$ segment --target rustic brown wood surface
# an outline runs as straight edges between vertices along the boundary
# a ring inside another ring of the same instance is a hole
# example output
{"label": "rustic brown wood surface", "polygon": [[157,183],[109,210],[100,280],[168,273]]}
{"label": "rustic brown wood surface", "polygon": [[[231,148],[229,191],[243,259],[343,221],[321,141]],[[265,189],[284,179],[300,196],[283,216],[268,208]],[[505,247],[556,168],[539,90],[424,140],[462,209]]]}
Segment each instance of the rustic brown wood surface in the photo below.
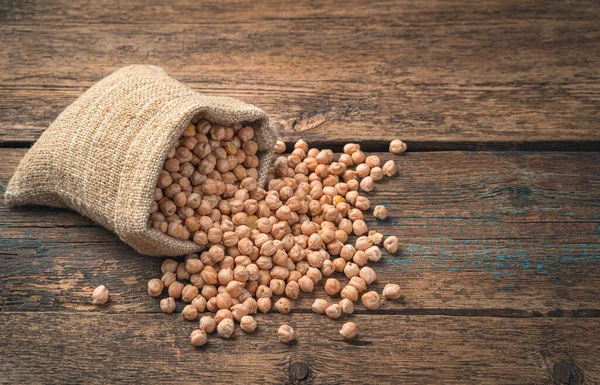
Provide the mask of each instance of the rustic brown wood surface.
{"label": "rustic brown wood surface", "polygon": [[[193,88],[206,93],[237,97],[265,108],[288,143],[300,138],[340,151],[342,142],[357,141],[386,160],[396,158],[401,175],[378,183],[370,201],[387,205],[391,217],[382,222],[366,215],[368,226],[401,239],[401,251],[374,264],[379,278],[372,288],[379,291],[388,281],[401,284],[404,295],[400,301],[385,301],[375,313],[359,306],[350,318],[360,326],[360,337],[347,343],[336,333],[343,322],[312,314],[310,305],[323,286],[295,301],[292,315],[261,314],[256,334],[243,335],[239,328],[229,342],[212,335],[207,346],[197,350],[188,343],[196,324],[159,312],[158,300],[147,296],[145,283],[159,272],[161,259],[141,256],[108,231],[71,211],[38,207],[8,208],[0,197],[0,365],[0,383],[420,383],[477,383],[600,384],[600,151],[600,66],[600,5],[594,1],[390,1],[304,2],[178,1],[156,4],[140,0],[91,2],[58,0],[33,2],[0,1],[0,169],[0,196],[27,148],[65,107],[95,82],[121,66],[136,63],[157,64]],[[276,328],[285,321],[293,325],[300,335],[298,343],[287,347],[276,341]],[[111,302],[99,308],[90,304],[91,291],[101,283],[111,289]],[[407,139],[411,152],[398,157],[382,152],[393,137]]]}
{"label": "rustic brown wood surface", "polygon": [[2,2],[0,30],[0,142],[34,141],[55,117],[90,85],[125,64],[143,63],[160,65],[175,77],[201,92],[237,97],[264,108],[279,124],[284,138],[293,139],[298,131],[312,141],[368,140],[380,144],[394,135],[424,147],[445,147],[467,142],[472,146],[503,145],[516,148],[562,141],[558,146],[590,147],[599,143],[598,119],[600,95],[599,34],[600,7],[596,0],[560,1],[421,1],[346,1],[342,7],[336,2],[259,1],[250,3],[237,1],[201,3],[184,0],[149,6],[145,0],[124,1],[76,2],[64,0],[49,2]]}
{"label": "rustic brown wood surface", "polygon": [[[11,343],[0,345],[3,372],[12,374],[23,383],[36,383],[42,379],[58,383],[98,382],[103,383],[227,383],[278,384],[289,383],[378,384],[382,383],[407,384],[439,383],[452,384],[479,383],[518,383],[545,384],[595,383],[600,376],[600,368],[597,358],[600,354],[600,345],[596,343],[600,319],[544,318],[531,319],[429,316],[352,315],[347,317],[361,326],[360,337],[354,341],[344,341],[337,332],[345,320],[333,320],[313,314],[270,314],[257,316],[259,326],[254,334],[246,335],[238,328],[230,341],[213,336],[203,348],[194,348],[189,343],[189,335],[195,326],[182,320],[179,315],[100,314],[86,315],[74,313],[9,313],[0,318],[0,338]],[[287,347],[278,341],[275,331],[281,323],[290,323],[298,332],[298,343]],[[45,369],[40,377],[40,366]],[[15,349],[22,352],[16,356]]]}

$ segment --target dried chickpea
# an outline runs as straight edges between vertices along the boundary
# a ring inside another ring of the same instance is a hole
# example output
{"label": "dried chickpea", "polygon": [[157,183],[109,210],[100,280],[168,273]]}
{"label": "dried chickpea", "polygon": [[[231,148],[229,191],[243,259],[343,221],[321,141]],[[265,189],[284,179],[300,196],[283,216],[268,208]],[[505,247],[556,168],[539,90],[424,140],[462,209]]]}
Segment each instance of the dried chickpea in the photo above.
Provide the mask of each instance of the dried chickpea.
{"label": "dried chickpea", "polygon": [[176,308],[176,303],[174,298],[170,297],[166,298],[165,298],[160,301],[160,307],[162,312],[165,313],[172,313]]}
{"label": "dried chickpea", "polygon": [[280,154],[285,152],[286,150],[286,146],[284,142],[280,140],[277,140],[275,145],[274,147],[275,153],[276,153]]}
{"label": "dried chickpea", "polygon": [[346,298],[343,298],[339,303],[339,305],[341,309],[343,314],[352,314],[354,310],[354,307],[353,302]]}
{"label": "dried chickpea", "polygon": [[291,281],[286,284],[285,291],[285,295],[289,298],[293,299],[297,299],[299,295],[300,288],[298,282],[294,281]]}
{"label": "dried chickpea", "polygon": [[384,242],[384,247],[389,253],[393,254],[397,252],[399,247],[399,241],[397,237],[395,236],[389,236]]}
{"label": "dried chickpea", "polygon": [[401,289],[399,285],[395,284],[386,284],[386,285],[383,290],[382,295],[387,298],[392,300],[399,299],[401,296]]}
{"label": "dried chickpea", "polygon": [[230,338],[233,334],[234,333],[235,325],[233,320],[229,318],[226,318],[217,324],[217,332],[221,337],[226,339]]}
{"label": "dried chickpea", "polygon": [[201,330],[194,330],[191,334],[191,344],[196,347],[204,346],[207,342],[207,335],[205,331]]}
{"label": "dried chickpea", "polygon": [[382,256],[381,250],[378,246],[374,245],[374,246],[369,247],[365,252],[368,257],[368,260],[371,261],[376,262],[380,260]]}
{"label": "dried chickpea", "polygon": [[384,175],[390,177],[395,175],[397,171],[397,167],[395,162],[394,160],[390,160],[386,162],[382,168]]}
{"label": "dried chickpea", "polygon": [[302,292],[312,292],[314,289],[314,284],[313,280],[309,277],[305,275],[298,280],[299,287]]}
{"label": "dried chickpea", "polygon": [[250,333],[256,330],[257,324],[256,320],[251,316],[245,315],[247,316],[242,317],[240,323],[240,329],[246,333]]}
{"label": "dried chickpea", "polygon": [[243,304],[239,303],[233,305],[230,309],[230,310],[235,321],[241,322],[241,320],[244,316],[248,315],[250,311],[248,307]]}
{"label": "dried chickpea", "polygon": [[375,230],[371,230],[373,231],[369,231],[368,240],[373,243],[371,244],[377,245],[381,244],[383,240],[383,235]]}
{"label": "dried chickpea", "polygon": [[345,153],[351,155],[356,152],[359,151],[360,151],[360,145],[355,143],[349,143],[344,146],[343,151]]}
{"label": "dried chickpea", "polygon": [[354,263],[350,262],[347,262],[345,267],[344,268],[344,274],[345,274],[347,278],[351,279],[351,278],[359,275],[360,267]]}
{"label": "dried chickpea", "polygon": [[184,284],[177,281],[174,281],[168,288],[168,292],[169,296],[175,298],[179,298],[181,297],[184,286]]}
{"label": "dried chickpea", "polygon": [[263,297],[265,298],[258,298],[257,301],[257,308],[260,312],[265,313],[269,312],[272,306],[270,298]]}
{"label": "dried chickpea", "polygon": [[367,266],[361,268],[359,274],[360,278],[362,278],[367,285],[369,285],[377,279],[377,277],[375,271],[371,268]]}
{"label": "dried chickpea", "polygon": [[214,332],[215,331],[217,326],[215,320],[210,316],[202,316],[199,322],[199,326],[200,330],[204,330],[205,332],[209,334]]}
{"label": "dried chickpea", "polygon": [[227,309],[218,309],[215,314],[214,319],[217,325],[226,319],[229,319],[233,321],[233,315],[231,311]]}
{"label": "dried chickpea", "polygon": [[366,290],[367,286],[366,282],[361,278],[357,276],[351,278],[348,284],[350,286],[352,286],[356,288],[359,293],[360,293]]}
{"label": "dried chickpea", "polygon": [[192,302],[193,299],[197,297],[199,292],[197,287],[194,286],[190,284],[187,284],[182,290],[181,295],[181,299],[185,302]]}
{"label": "dried chickpea", "polygon": [[315,299],[315,300],[311,306],[312,309],[315,313],[320,314],[325,314],[326,309],[329,307],[329,303],[326,300],[322,299]]}
{"label": "dried chickpea", "polygon": [[101,286],[96,287],[93,292],[92,295],[92,300],[93,304],[99,305],[103,305],[104,304],[108,301],[109,297],[109,293],[107,289],[104,285],[99,285]]}
{"label": "dried chickpea", "polygon": [[151,279],[148,283],[148,292],[152,297],[156,297],[160,295],[162,293],[164,286],[163,282],[159,279],[155,278],[156,279]]}
{"label": "dried chickpea", "polygon": [[358,250],[353,257],[352,261],[358,266],[364,266],[369,261],[369,257],[367,253],[365,251],[359,250]]}
{"label": "dried chickpea", "polygon": [[368,228],[364,220],[360,219],[354,221],[352,225],[353,231],[355,235],[360,236],[368,232]]}
{"label": "dried chickpea", "polygon": [[341,293],[341,297],[345,299],[347,299],[355,303],[358,299],[358,292],[356,288],[352,286],[348,285],[342,289]]}
{"label": "dried chickpea", "polygon": [[361,180],[359,186],[360,184],[360,188],[364,191],[369,192],[373,191],[374,187],[374,180],[371,176],[367,176]]}
{"label": "dried chickpea", "polygon": [[330,318],[335,319],[339,318],[342,314],[342,310],[340,306],[337,304],[332,304],[325,309],[325,314]]}
{"label": "dried chickpea", "polygon": [[361,297],[362,302],[365,307],[366,308],[370,310],[375,310],[379,308],[379,296],[375,291],[371,291],[366,293]]}
{"label": "dried chickpea", "polygon": [[355,323],[353,322],[346,322],[342,327],[339,332],[345,339],[350,339],[354,338],[357,334],[357,327]]}
{"label": "dried chickpea", "polygon": [[175,273],[177,269],[178,265],[178,262],[174,260],[170,259],[165,259],[162,264],[161,268],[161,272],[164,274],[168,272]]}
{"label": "dried chickpea", "polygon": [[280,298],[275,304],[274,306],[276,310],[280,313],[286,314],[290,312],[291,310],[291,305],[290,301],[286,298]]}
{"label": "dried chickpea", "polygon": [[205,311],[207,303],[206,299],[203,296],[199,295],[193,299],[191,303],[192,306],[195,307],[198,312],[198,313],[202,313]]}
{"label": "dried chickpea", "polygon": [[192,321],[196,319],[198,315],[198,311],[197,310],[194,306],[190,305],[186,305],[182,311],[182,317],[187,320]]}
{"label": "dried chickpea", "polygon": [[407,144],[402,141],[397,139],[390,141],[389,150],[390,152],[395,154],[399,154],[405,152],[407,149]]}
{"label": "dried chickpea", "polygon": [[382,220],[386,219],[386,218],[388,214],[387,209],[385,206],[379,205],[377,206],[375,206],[373,213],[374,216],[378,219]]}
{"label": "dried chickpea", "polygon": [[281,342],[285,344],[288,344],[293,341],[296,340],[297,336],[294,330],[291,326],[287,325],[284,324],[279,327],[278,332],[278,336]]}
{"label": "dried chickpea", "polygon": [[338,294],[341,290],[341,285],[339,281],[337,279],[333,278],[329,278],[326,282],[325,286],[325,290],[328,295],[333,296]]}

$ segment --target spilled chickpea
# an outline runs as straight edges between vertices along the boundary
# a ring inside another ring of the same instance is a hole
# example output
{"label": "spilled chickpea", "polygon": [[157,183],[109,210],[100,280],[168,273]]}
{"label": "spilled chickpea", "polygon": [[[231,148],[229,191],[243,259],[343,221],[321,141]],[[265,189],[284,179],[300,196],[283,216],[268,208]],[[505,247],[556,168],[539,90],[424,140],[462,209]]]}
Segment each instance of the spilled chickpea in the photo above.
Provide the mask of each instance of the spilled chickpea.
{"label": "spilled chickpea", "polygon": [[[158,177],[148,226],[177,239],[188,240],[206,248],[202,253],[186,255],[184,262],[166,259],[161,266],[162,277],[148,281],[148,294],[156,298],[166,290],[169,296],[160,300],[161,310],[166,313],[175,312],[177,298],[185,303],[181,318],[194,322],[205,310],[215,314],[201,316],[198,327],[191,335],[192,346],[204,346],[208,340],[208,335],[216,331],[222,338],[230,338],[236,333],[235,321],[243,332],[250,333],[260,327],[253,315],[275,311],[286,314],[292,311],[292,300],[312,291],[319,282],[326,278],[325,291],[330,297],[341,296],[339,304],[317,298],[312,306],[314,312],[335,319],[354,313],[354,304],[360,298],[365,308],[373,310],[380,306],[379,293],[366,290],[377,278],[374,270],[366,264],[382,259],[381,244],[389,253],[396,253],[399,247],[398,237],[384,238],[382,234],[368,228],[364,215],[372,206],[365,194],[374,190],[376,182],[396,174],[398,169],[393,159],[383,164],[378,156],[365,154],[356,143],[345,144],[343,153],[336,160],[333,151],[310,148],[303,139],[296,142],[290,154],[275,157],[266,188],[258,184],[258,147],[252,127],[240,124],[226,127],[202,121],[189,125],[176,145],[168,151],[162,170]],[[277,332],[282,343],[289,343],[298,337],[290,325],[282,325]],[[390,300],[400,298],[400,286],[392,284],[385,287],[382,296]],[[339,332],[345,338],[354,338],[357,326],[351,322],[345,324]],[[390,153],[406,152],[406,144],[398,140],[390,142]],[[383,221],[388,215],[386,207],[378,204],[373,210],[373,216]],[[277,140],[275,154],[286,153],[286,144]],[[332,274],[344,274],[349,281],[344,286]],[[358,236],[354,243],[346,243],[351,235]]]}

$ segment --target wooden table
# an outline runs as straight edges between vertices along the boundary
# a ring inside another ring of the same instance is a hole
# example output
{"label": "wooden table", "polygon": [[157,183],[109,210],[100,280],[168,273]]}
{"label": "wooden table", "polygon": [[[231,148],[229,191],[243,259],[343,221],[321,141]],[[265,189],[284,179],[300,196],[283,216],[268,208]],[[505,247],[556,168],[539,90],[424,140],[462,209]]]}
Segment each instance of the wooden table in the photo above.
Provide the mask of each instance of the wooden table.
{"label": "wooden table", "polygon": [[[600,384],[600,4],[596,1],[499,1],[348,1],[337,5],[332,1],[213,1],[204,3],[188,0],[156,3],[145,1],[4,1],[0,3],[0,187],[2,193],[20,158],[52,120],[90,85],[126,63],[159,64],[176,78],[205,93],[239,98],[265,108],[288,143],[300,138],[339,151],[346,141],[360,141],[363,147],[388,159],[387,144],[393,137],[407,140],[411,152],[397,158],[401,176],[378,184],[371,201],[388,205],[392,218],[380,222],[367,215],[368,226],[401,239],[402,249],[398,256],[386,255],[377,265],[379,291],[387,281],[402,284],[404,300],[386,303],[377,311],[358,310],[350,318],[360,326],[360,338],[346,343],[336,332],[344,320],[334,321],[310,312],[313,294],[297,300],[292,315],[258,315],[259,332],[226,340],[212,338],[204,349],[190,347],[189,335],[196,325],[159,312],[157,301],[146,294],[146,282],[157,275],[161,260],[139,255],[106,230],[70,211],[45,208],[9,209],[0,201],[0,382],[23,383],[158,383],[471,383]],[[298,344],[288,347],[276,341],[276,328],[289,321],[299,332]],[[112,296],[108,307],[90,305],[90,293],[99,283],[109,286]]]}

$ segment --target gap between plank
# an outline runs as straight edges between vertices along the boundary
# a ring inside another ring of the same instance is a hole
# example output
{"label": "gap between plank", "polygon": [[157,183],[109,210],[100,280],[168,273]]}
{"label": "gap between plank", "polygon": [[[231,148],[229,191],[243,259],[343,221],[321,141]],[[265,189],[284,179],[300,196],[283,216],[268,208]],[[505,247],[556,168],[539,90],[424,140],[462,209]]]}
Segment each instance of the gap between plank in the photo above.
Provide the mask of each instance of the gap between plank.
{"label": "gap between plank", "polygon": [[[372,310],[356,309],[353,314],[358,315],[408,316],[425,317],[437,316],[458,317],[489,318],[600,318],[600,309],[585,309],[567,310],[557,309],[544,313],[533,310],[505,309],[446,309],[442,308],[420,309],[407,308],[403,309],[384,309]],[[164,314],[159,311],[133,312],[89,311],[70,311],[65,309],[65,311],[37,311],[33,310],[11,311],[2,311],[3,314],[35,313],[46,314],[60,314],[64,313],[77,314],[122,315],[139,315],[137,316]],[[291,314],[315,314],[311,309],[305,308],[303,309],[294,309]],[[177,314],[181,312],[180,306],[172,314]],[[268,313],[278,313],[273,310]]]}
{"label": "gap between plank", "polygon": [[[534,151],[538,152],[559,151],[586,152],[595,152],[600,151],[600,141],[591,140],[587,140],[576,141],[569,140],[565,141],[406,141],[410,152],[462,151]],[[363,151],[370,152],[389,152],[389,141],[375,140],[364,140],[359,142]],[[346,141],[328,140],[311,140],[309,138],[308,142],[311,147],[326,148],[333,150],[335,152],[342,152]],[[0,148],[28,148],[32,146],[34,142],[28,141],[0,141]],[[295,140],[284,139],[289,153],[293,148]]]}

